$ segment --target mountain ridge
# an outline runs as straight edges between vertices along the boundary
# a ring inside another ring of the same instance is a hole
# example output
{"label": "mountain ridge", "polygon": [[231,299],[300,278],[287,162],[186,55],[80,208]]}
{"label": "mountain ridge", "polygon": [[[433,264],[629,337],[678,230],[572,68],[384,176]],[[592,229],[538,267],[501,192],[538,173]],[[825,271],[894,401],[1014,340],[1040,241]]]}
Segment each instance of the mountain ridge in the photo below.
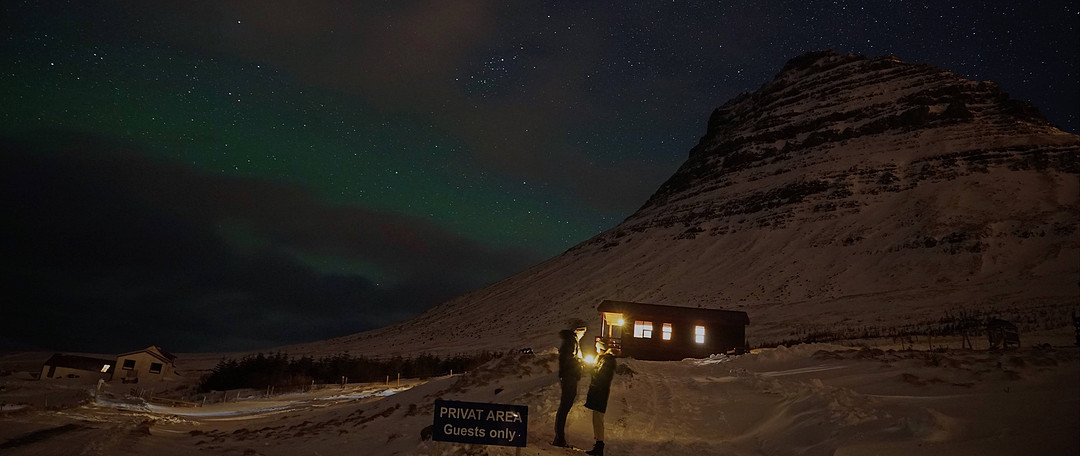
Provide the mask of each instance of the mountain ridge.
{"label": "mountain ridge", "polygon": [[[514,276],[436,306],[414,319],[386,328],[329,340],[329,350],[353,349],[375,354],[398,354],[418,350],[443,352],[553,344],[556,330],[581,319],[597,331],[600,323],[594,307],[604,299],[747,311],[752,321],[747,336],[751,345],[794,339],[823,330],[837,338],[888,334],[891,328],[929,324],[950,311],[1019,316],[1034,309],[1046,315],[1044,327],[1062,326],[1080,296],[1080,236],[1075,222],[1080,211],[1080,137],[1056,129],[1029,103],[1013,100],[994,83],[970,81],[932,66],[907,63],[890,56],[872,58],[821,50],[791,59],[773,79],[754,92],[732,99],[711,113],[705,134],[682,165],[640,208],[615,227]],[[311,348],[301,344],[288,349],[304,352]]]}

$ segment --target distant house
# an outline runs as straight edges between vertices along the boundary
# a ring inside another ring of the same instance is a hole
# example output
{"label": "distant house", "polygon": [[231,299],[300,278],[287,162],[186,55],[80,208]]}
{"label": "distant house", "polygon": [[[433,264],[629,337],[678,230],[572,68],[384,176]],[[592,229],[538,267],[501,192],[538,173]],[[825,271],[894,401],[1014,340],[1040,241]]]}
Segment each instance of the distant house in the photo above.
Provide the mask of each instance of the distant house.
{"label": "distant house", "polygon": [[107,380],[113,375],[115,363],[112,359],[103,359],[81,356],[56,353],[49,358],[42,367],[40,379],[44,380],[53,379],[78,379],[95,381],[99,379]]}
{"label": "distant house", "polygon": [[151,381],[174,380],[177,375],[174,363],[177,357],[156,346],[151,346],[144,349],[118,355],[116,362],[116,372],[113,376],[113,380],[120,380],[125,383],[131,383]]}
{"label": "distant house", "polygon": [[745,350],[747,346],[745,338],[745,328],[749,323],[748,315],[744,312],[683,307],[605,300],[597,307],[602,317],[602,333],[599,337],[607,339],[615,346],[619,355],[646,360],[677,360],[685,358],[702,358],[710,355]]}
{"label": "distant house", "polygon": [[989,343],[991,349],[1002,349],[1018,348],[1020,345],[1019,332],[1016,325],[1008,321],[996,318],[988,319],[987,326],[987,331]]}

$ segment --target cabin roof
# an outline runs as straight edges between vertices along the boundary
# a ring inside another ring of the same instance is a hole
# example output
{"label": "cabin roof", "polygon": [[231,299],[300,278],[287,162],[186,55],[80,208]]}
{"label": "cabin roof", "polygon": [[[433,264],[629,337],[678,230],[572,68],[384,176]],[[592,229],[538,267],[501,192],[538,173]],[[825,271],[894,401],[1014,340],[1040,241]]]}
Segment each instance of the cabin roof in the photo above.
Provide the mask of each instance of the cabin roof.
{"label": "cabin roof", "polygon": [[113,372],[114,366],[114,360],[108,359],[102,359],[83,356],[71,355],[56,353],[45,362],[45,366],[51,366],[62,367],[87,371],[100,372],[103,366],[109,366],[105,373]]}
{"label": "cabin roof", "polygon": [[142,353],[147,353],[167,363],[172,364],[177,357],[174,355],[156,346],[151,346],[144,349],[129,352],[118,355],[118,359],[120,357]]}
{"label": "cabin roof", "polygon": [[749,319],[746,312],[715,309],[694,308],[620,301],[604,300],[596,309],[601,312],[611,312],[626,313],[634,315],[665,316],[682,319],[697,319],[721,322],[727,324],[749,325]]}

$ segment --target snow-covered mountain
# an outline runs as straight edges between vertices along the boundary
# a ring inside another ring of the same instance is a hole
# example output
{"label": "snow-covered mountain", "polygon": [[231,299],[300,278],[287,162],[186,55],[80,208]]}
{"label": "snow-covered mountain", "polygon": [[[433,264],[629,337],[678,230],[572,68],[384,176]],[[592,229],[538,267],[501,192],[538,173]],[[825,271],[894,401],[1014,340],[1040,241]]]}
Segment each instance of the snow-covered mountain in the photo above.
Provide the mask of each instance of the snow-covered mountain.
{"label": "snow-covered mountain", "polygon": [[[415,351],[458,352],[476,348],[507,348],[555,344],[555,332],[576,317],[587,321],[595,333],[601,324],[595,307],[604,299],[747,311],[752,322],[746,333],[750,344],[799,338],[812,331],[848,337],[906,325],[923,326],[951,312],[1032,316],[1027,327],[1063,325],[1080,300],[1080,164],[1080,138],[1052,126],[1028,103],[1012,100],[995,83],[968,81],[950,72],[889,57],[870,58],[824,51],[796,57],[757,91],[732,100],[713,112],[705,135],[676,173],[636,212],[619,225],[547,261],[510,278],[442,304],[403,324],[320,343],[320,350],[395,353]],[[299,345],[289,351],[314,350]]]}

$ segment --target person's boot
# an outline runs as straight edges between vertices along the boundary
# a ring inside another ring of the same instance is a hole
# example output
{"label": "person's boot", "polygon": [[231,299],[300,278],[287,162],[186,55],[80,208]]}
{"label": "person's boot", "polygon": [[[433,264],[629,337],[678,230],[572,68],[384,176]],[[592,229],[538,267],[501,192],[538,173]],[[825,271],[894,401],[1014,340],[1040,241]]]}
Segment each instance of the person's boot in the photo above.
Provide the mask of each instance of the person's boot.
{"label": "person's boot", "polygon": [[604,441],[597,441],[596,442],[592,450],[587,451],[586,454],[594,456],[603,456],[604,452]]}
{"label": "person's boot", "polygon": [[554,446],[559,447],[569,447],[569,446],[563,436],[556,436],[554,440],[550,443]]}

